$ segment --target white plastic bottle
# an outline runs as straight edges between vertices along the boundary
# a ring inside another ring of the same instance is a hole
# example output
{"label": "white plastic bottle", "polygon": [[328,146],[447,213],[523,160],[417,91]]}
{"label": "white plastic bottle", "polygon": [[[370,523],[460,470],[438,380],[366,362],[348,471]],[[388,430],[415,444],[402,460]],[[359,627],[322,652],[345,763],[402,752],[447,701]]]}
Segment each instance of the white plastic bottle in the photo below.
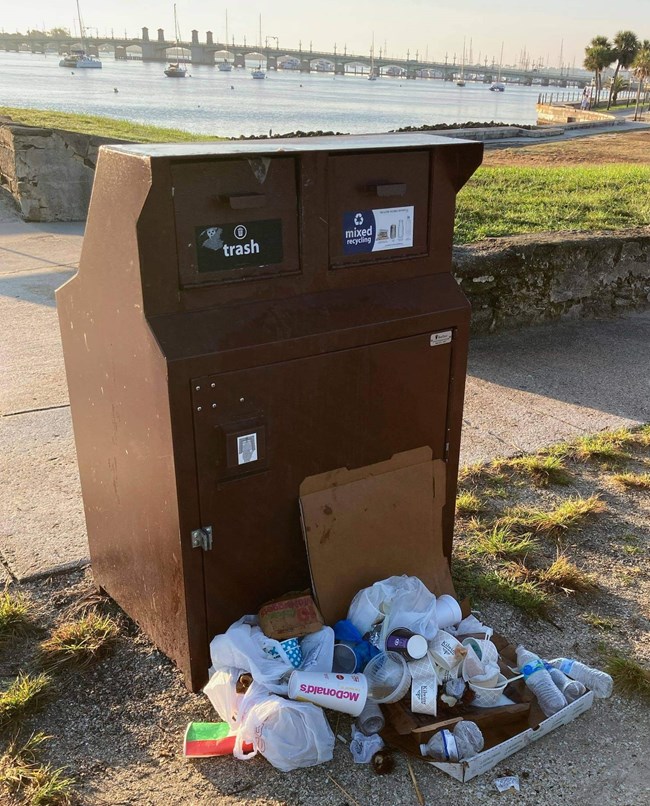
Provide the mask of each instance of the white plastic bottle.
{"label": "white plastic bottle", "polygon": [[545,716],[549,717],[558,712],[568,704],[566,698],[554,683],[542,660],[535,654],[527,650],[520,645],[517,649],[517,662],[526,684],[536,696],[540,707]]}
{"label": "white plastic bottle", "polygon": [[455,726],[453,733],[448,730],[442,730],[437,733],[425,744],[420,744],[420,751],[423,756],[427,756],[437,761],[447,762],[455,762],[469,758],[483,750],[484,742],[483,736],[477,724],[470,721],[461,721]]}
{"label": "white plastic bottle", "polygon": [[578,681],[569,679],[563,672],[544,661],[545,667],[549,673],[554,683],[563,694],[569,704],[573,702],[587,692],[585,686]]}
{"label": "white plastic bottle", "polygon": [[553,666],[558,669],[571,679],[578,681],[592,691],[597,698],[606,698],[611,696],[613,688],[613,681],[610,675],[600,670],[588,666],[576,660],[561,658],[552,662]]}

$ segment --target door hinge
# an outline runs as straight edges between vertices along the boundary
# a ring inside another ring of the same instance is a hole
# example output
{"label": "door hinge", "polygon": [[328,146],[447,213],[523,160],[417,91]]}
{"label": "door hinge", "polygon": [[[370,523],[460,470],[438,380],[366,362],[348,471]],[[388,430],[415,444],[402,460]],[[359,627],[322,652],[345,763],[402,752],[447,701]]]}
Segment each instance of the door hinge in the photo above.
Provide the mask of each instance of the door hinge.
{"label": "door hinge", "polygon": [[208,551],[212,549],[212,526],[207,526],[191,531],[192,548],[201,548],[205,551]]}

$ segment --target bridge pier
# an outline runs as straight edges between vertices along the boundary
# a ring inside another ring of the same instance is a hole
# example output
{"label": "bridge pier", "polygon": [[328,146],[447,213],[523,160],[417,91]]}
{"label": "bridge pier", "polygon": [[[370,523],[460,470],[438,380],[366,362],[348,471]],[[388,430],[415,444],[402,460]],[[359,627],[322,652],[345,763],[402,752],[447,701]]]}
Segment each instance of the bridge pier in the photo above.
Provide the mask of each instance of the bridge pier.
{"label": "bridge pier", "polygon": [[299,69],[301,73],[310,73],[311,71],[311,64],[309,60],[302,60],[300,64],[300,68]]}
{"label": "bridge pier", "polygon": [[242,53],[234,53],[234,68],[245,68],[245,55]]}
{"label": "bridge pier", "polygon": [[205,47],[201,45],[193,43],[190,48],[191,58],[191,64],[215,66],[215,62],[214,49]]}
{"label": "bridge pier", "polygon": [[116,46],[115,51],[115,60],[122,60],[127,61],[127,51],[125,46]]}
{"label": "bridge pier", "polygon": [[345,73],[345,66],[343,63],[337,62],[335,65],[334,71],[335,75],[344,75]]}

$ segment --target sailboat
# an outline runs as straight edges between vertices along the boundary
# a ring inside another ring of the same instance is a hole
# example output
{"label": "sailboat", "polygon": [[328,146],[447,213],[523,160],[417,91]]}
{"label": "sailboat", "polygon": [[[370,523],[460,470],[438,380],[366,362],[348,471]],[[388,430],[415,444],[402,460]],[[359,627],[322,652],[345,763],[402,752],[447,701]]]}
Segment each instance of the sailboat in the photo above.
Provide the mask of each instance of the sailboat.
{"label": "sailboat", "polygon": [[368,80],[372,81],[376,81],[377,77],[374,62],[374,32],[373,35],[371,48],[370,55],[370,70]]}
{"label": "sailboat", "polygon": [[[225,56],[222,61],[218,64],[218,70],[222,72],[228,72],[232,71],[232,65]],[[228,13],[226,9],[225,16],[225,33],[226,49],[228,46]]]}
{"label": "sailboat", "polygon": [[502,42],[500,58],[499,67],[498,80],[490,85],[490,90],[496,92],[505,92],[505,83],[501,79],[501,72],[503,60],[503,42]]}
{"label": "sailboat", "polygon": [[[262,68],[260,63],[257,68],[252,70],[251,73],[253,79],[266,79],[266,72]],[[260,13],[259,18],[259,44],[260,52],[262,49],[262,18]]]}
{"label": "sailboat", "polygon": [[466,82],[464,78],[465,56],[465,37],[464,39],[463,48],[462,61],[461,72],[459,80],[455,83],[460,87],[464,87]]}
{"label": "sailboat", "polygon": [[[164,71],[165,76],[169,77],[182,78],[186,77],[187,73],[187,68],[183,65],[180,64],[180,60],[175,62],[170,62],[168,66]],[[176,4],[174,4],[174,19],[176,43],[175,47],[177,51],[180,44],[180,34],[177,19]]]}
{"label": "sailboat", "polygon": [[81,49],[74,50],[69,54],[65,54],[59,63],[59,66],[74,69],[78,68],[85,69],[95,69],[102,68],[102,62],[96,57],[86,54],[85,41],[85,30],[83,25],[79,2],[79,0],[76,1],[77,8],[81,42]]}

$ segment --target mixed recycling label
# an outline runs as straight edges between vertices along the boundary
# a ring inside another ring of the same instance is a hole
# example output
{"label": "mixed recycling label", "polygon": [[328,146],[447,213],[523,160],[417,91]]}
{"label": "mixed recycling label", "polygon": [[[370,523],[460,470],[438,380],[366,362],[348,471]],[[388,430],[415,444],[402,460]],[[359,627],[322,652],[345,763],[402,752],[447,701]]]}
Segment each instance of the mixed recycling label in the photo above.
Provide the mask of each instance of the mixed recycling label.
{"label": "mixed recycling label", "polygon": [[283,259],[282,236],[282,222],[279,218],[233,224],[216,224],[195,228],[198,266],[198,271],[202,273],[227,270],[251,266],[261,266],[281,263]]}
{"label": "mixed recycling label", "polygon": [[407,206],[346,212],[343,216],[343,254],[357,254],[413,247],[413,228],[414,206]]}

